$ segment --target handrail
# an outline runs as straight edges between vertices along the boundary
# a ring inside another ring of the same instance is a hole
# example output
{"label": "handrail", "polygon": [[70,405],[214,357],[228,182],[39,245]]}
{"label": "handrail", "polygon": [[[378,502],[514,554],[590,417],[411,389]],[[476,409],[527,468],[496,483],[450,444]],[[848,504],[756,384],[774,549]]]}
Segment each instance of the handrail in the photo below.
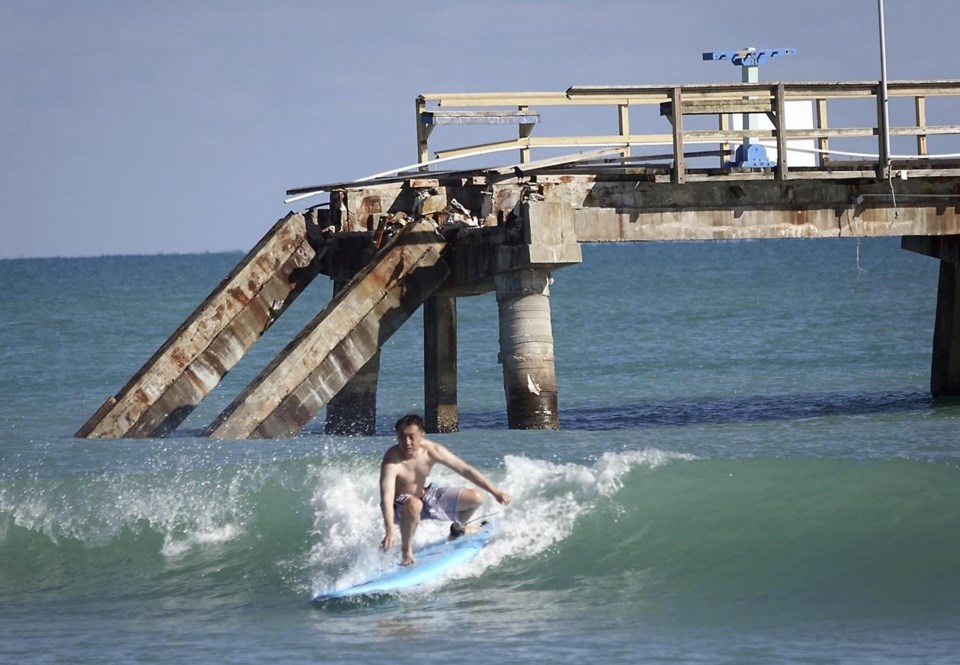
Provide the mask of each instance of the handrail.
{"label": "handrail", "polygon": [[[446,159],[483,152],[518,149],[521,163],[530,162],[532,148],[620,146],[622,156],[629,156],[631,147],[673,144],[674,148],[674,181],[683,182],[686,169],[682,154],[683,145],[690,143],[713,143],[728,151],[731,144],[747,140],[769,140],[776,143],[779,158],[771,177],[789,178],[786,158],[787,142],[802,139],[815,141],[819,167],[826,166],[830,154],[829,139],[873,137],[882,140],[879,130],[879,83],[874,81],[802,81],[798,82],[702,84],[681,85],[573,86],[561,92],[425,93],[416,98],[418,151],[418,164],[425,164],[430,158],[428,142],[431,127],[424,127],[422,115],[444,108],[501,108],[510,113],[551,106],[617,106],[619,125],[617,133],[558,136],[532,136],[533,125],[522,125],[516,139],[448,148],[436,152],[437,158]],[[960,135],[960,124],[928,125],[926,119],[926,99],[932,97],[960,96],[960,79],[921,81],[891,81],[886,85],[889,98],[914,98],[914,124],[889,128],[890,136],[916,136],[917,155],[891,155],[895,159],[935,159],[944,155],[929,155],[928,136]],[[828,127],[827,107],[830,100],[877,98],[877,115],[871,117],[870,124],[852,127]],[[671,126],[670,132],[640,133],[630,130],[630,108],[658,105]],[[781,128],[781,119],[786,117],[786,103],[795,101],[810,101],[814,106],[814,127],[806,129]],[[728,120],[731,113],[767,107],[774,129],[732,129]],[[719,121],[715,130],[685,129],[682,119],[689,114],[704,116],[715,115]],[[848,151],[835,151],[838,155],[861,154]]]}

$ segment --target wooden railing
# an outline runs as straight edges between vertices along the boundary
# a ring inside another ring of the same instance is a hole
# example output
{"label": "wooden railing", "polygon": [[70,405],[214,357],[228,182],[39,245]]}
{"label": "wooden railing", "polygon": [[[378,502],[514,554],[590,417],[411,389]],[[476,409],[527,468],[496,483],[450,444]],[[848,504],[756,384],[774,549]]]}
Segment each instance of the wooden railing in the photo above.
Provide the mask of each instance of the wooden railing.
{"label": "wooden railing", "polygon": [[[440,124],[519,124],[518,137],[487,143],[446,148],[436,152],[436,161],[518,149],[521,164],[530,162],[532,149],[545,148],[619,147],[621,156],[629,157],[632,146],[671,146],[673,158],[673,181],[682,182],[686,179],[685,147],[694,144],[717,144],[724,154],[733,152],[731,147],[747,141],[765,142],[776,149],[776,168],[770,169],[770,177],[790,178],[787,156],[790,141],[813,140],[817,167],[824,168],[833,157],[855,158],[872,164],[884,177],[890,160],[924,159],[923,168],[931,169],[931,159],[960,159],[960,154],[930,155],[928,137],[942,135],[960,136],[960,124],[927,125],[927,99],[931,97],[955,97],[960,102],[960,80],[896,81],[887,83],[889,99],[913,98],[913,123],[889,127],[890,137],[915,136],[916,155],[887,155],[884,150],[880,90],[878,82],[800,82],[711,84],[678,86],[575,86],[561,92],[475,93],[423,94],[415,100],[419,164],[431,163],[428,142],[433,127]],[[538,110],[548,106],[615,106],[618,123],[617,133],[552,136],[533,135],[533,131],[542,118]],[[873,107],[859,113],[857,126],[829,127],[827,108],[844,99],[874,99]],[[659,106],[658,113],[670,123],[669,131],[657,133],[632,133],[630,126],[630,109],[645,106]],[[802,100],[813,104],[812,128],[786,128],[787,103]],[[831,150],[830,140],[875,137],[876,153]],[[770,120],[773,128],[731,128],[730,117],[742,114],[765,114]],[[686,129],[684,120],[696,116],[716,116],[716,129]],[[960,119],[960,103],[955,112]],[[902,168],[914,168],[907,162]]]}

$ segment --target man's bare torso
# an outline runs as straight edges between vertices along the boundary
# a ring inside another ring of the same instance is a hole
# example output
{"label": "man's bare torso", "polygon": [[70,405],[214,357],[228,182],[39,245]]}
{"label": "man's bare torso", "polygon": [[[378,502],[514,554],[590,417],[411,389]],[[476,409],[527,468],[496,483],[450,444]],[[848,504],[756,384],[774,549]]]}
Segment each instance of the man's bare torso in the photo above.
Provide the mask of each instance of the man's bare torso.
{"label": "man's bare torso", "polygon": [[410,459],[404,459],[403,454],[399,446],[394,446],[387,451],[386,460],[391,469],[395,474],[395,496],[406,494],[418,497],[422,495],[429,474],[436,462],[429,449],[431,443],[425,440]]}

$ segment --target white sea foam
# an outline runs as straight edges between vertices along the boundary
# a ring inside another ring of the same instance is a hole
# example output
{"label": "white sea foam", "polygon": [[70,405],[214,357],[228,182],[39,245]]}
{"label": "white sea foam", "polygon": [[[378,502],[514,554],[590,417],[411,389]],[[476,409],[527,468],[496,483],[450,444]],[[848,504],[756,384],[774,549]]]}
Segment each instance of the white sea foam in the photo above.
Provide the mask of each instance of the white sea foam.
{"label": "white sea foam", "polygon": [[40,487],[24,486],[0,493],[0,510],[11,515],[18,526],[43,535],[55,543],[65,539],[75,540],[92,547],[105,545],[126,530],[137,531],[148,528],[162,535],[161,553],[167,556],[179,556],[194,546],[222,543],[236,538],[246,531],[242,496],[250,491],[249,476],[240,475],[222,483],[207,479],[198,480],[185,475],[160,483],[139,477],[92,477],[81,483],[68,485],[61,483]]}
{"label": "white sea foam", "polygon": [[[569,463],[561,464],[509,454],[504,459],[504,470],[499,478],[490,473],[491,479],[513,498],[510,507],[500,507],[489,496],[474,518],[486,517],[495,520],[496,537],[477,559],[453,573],[451,577],[473,577],[511,557],[535,557],[569,536],[579,518],[594,508],[597,499],[613,496],[622,486],[622,478],[637,466],[655,468],[675,459],[693,459],[692,456],[650,449],[646,450],[603,454],[591,465]],[[381,553],[378,546],[382,536],[376,468],[347,471],[327,467],[315,469],[316,487],[313,498],[317,542],[310,555],[310,567],[319,571],[313,582],[314,592],[348,587],[368,579],[396,562],[399,552]],[[446,537],[447,523],[425,521],[417,531],[415,546]],[[462,485],[466,482],[445,468],[438,467],[430,480],[445,485]]]}

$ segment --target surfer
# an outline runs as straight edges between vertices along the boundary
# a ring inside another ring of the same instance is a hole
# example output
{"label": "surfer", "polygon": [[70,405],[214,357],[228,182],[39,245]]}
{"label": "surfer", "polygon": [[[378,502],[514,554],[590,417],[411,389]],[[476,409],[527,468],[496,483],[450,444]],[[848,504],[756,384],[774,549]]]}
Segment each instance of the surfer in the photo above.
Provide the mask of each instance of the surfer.
{"label": "surfer", "polygon": [[399,521],[402,550],[402,564],[407,565],[415,563],[412,548],[413,537],[421,519],[452,520],[451,535],[458,535],[464,532],[465,525],[483,502],[483,494],[475,488],[439,487],[426,482],[430,471],[436,463],[447,467],[492,495],[502,505],[510,505],[511,497],[497,488],[485,476],[442,445],[426,439],[424,422],[419,415],[406,415],[396,422],[397,444],[387,450],[382,460],[380,475],[381,509],[384,523],[385,535],[381,543],[382,550],[387,551],[396,543],[394,524]]}

